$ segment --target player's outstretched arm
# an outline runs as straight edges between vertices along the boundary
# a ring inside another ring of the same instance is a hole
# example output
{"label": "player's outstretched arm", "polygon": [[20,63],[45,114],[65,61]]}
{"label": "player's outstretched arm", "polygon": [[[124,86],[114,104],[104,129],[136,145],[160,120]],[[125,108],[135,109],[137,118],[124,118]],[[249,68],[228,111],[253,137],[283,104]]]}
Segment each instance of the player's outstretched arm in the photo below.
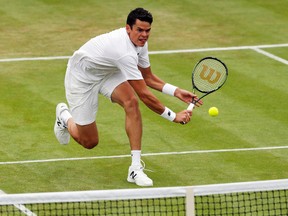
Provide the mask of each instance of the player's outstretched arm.
{"label": "player's outstretched arm", "polygon": [[[193,101],[194,101],[198,100],[198,96],[188,91],[172,85],[165,82],[155,75],[153,74],[150,67],[146,68],[140,68],[139,66],[139,70],[140,70],[145,81],[147,85],[148,86],[154,89],[169,95],[174,96],[178,98],[187,104],[189,104]],[[203,104],[201,100],[195,105],[198,106],[199,106]]]}
{"label": "player's outstretched arm", "polygon": [[152,92],[148,89],[146,84],[144,80],[129,80],[129,83],[132,87],[142,102],[149,108],[156,113],[160,115],[164,118],[170,121],[177,123],[181,123],[183,122],[188,123],[192,114],[192,111],[184,110],[178,113],[173,112],[172,110],[164,106]]}

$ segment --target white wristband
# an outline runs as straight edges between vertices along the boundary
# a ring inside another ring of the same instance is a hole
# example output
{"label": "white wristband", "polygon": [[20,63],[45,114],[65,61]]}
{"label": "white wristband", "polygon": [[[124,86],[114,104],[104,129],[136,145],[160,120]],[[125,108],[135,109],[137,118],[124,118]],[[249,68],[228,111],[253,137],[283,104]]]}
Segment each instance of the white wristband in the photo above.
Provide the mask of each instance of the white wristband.
{"label": "white wristband", "polygon": [[177,87],[168,83],[166,83],[163,87],[162,92],[169,95],[174,96],[175,90],[176,92]]}
{"label": "white wristband", "polygon": [[165,107],[165,109],[163,113],[161,115],[162,117],[170,121],[172,121],[176,118],[176,114],[171,110],[169,108]]}

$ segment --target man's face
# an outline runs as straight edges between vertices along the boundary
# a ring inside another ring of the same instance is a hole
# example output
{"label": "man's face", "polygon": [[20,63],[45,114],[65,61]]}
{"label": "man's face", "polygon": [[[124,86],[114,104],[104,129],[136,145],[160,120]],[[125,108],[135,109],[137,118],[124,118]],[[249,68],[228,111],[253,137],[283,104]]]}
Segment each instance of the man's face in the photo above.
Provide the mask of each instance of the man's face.
{"label": "man's face", "polygon": [[143,47],[148,39],[150,34],[151,26],[148,22],[142,21],[141,21],[137,19],[135,23],[132,27],[132,30],[129,25],[126,25],[126,30],[128,34],[130,39],[135,46]]}

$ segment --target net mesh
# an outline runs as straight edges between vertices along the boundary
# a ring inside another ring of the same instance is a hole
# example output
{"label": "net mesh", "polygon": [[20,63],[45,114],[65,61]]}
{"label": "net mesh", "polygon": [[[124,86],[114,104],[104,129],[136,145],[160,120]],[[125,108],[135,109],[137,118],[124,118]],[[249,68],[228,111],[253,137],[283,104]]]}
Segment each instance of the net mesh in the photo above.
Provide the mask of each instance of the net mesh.
{"label": "net mesh", "polygon": [[53,215],[57,216],[61,215],[65,216],[78,215],[133,215],[148,215],[146,216],[155,215],[185,215],[185,201],[184,197],[180,198],[171,198],[141,199],[134,200],[100,201],[71,202],[50,203],[40,204],[28,204],[22,205],[22,209],[14,205],[9,205],[1,206],[1,215],[18,215],[16,216],[25,215]]}
{"label": "net mesh", "polygon": [[192,83],[195,88],[199,91],[203,93],[206,93],[214,91],[221,87],[225,82],[227,78],[227,74],[228,75],[226,66],[223,63],[216,59],[211,57],[212,58],[206,58],[199,62],[195,67],[192,74]]}
{"label": "net mesh", "polygon": [[28,215],[66,216],[76,215],[79,216],[83,215],[87,216],[98,215],[117,215],[121,216],[132,215],[154,216],[159,215],[172,215],[170,216],[179,215],[185,215],[185,197],[170,198],[157,198],[130,200],[114,200],[94,201],[72,202],[42,203],[26,204],[19,208],[19,206],[11,205],[1,205],[0,215],[7,216],[13,215],[17,216]]}
{"label": "net mesh", "polygon": [[268,181],[239,183],[183,187],[139,189],[132,189],[97,191],[89,191],[49,193],[19,194],[4,194],[0,195],[0,215],[6,216],[15,215],[19,216],[26,215],[32,216],[39,215],[59,216],[84,215],[153,215],[169,215],[173,216],[184,215],[211,216],[241,216],[245,215],[258,216],[281,216],[288,215],[288,180],[276,180]]}
{"label": "net mesh", "polygon": [[274,216],[279,216],[288,215],[288,190],[277,190],[275,191],[264,191],[256,192],[236,193],[220,194],[200,196],[196,197],[196,203],[195,207],[196,215],[203,216],[226,216],[230,215],[237,216],[249,215]]}

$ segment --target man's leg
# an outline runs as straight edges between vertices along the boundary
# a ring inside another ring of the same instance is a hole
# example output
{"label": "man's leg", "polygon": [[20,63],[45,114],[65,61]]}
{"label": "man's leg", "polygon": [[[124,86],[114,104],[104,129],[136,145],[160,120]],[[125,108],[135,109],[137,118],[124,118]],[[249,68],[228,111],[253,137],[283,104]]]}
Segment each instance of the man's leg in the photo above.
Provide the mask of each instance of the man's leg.
{"label": "man's leg", "polygon": [[141,114],[139,108],[138,100],[134,93],[134,91],[127,81],[117,86],[113,92],[111,97],[112,101],[117,103],[124,108],[125,114],[125,128],[127,135],[129,139],[131,150],[141,150],[142,128],[142,123]]}
{"label": "man's leg", "polygon": [[[127,81],[126,81],[116,87],[113,92],[111,98],[112,101],[117,103],[123,107],[126,115],[125,126],[126,132],[128,136],[130,144],[131,150],[141,150],[142,129],[142,125],[141,114],[139,109],[138,100],[134,93],[134,91]],[[56,109],[56,119],[59,119],[59,121],[63,122],[63,128],[64,132],[68,132],[74,139],[76,141],[83,146],[89,149],[94,147],[99,143],[98,132],[97,127],[95,122],[87,125],[82,126],[75,123],[72,117],[66,104],[60,102]],[[69,141],[66,143],[61,143],[66,145]]]}
{"label": "man's leg", "polygon": [[66,104],[64,103],[60,103],[57,105],[56,112],[56,121],[54,127],[54,131],[57,138],[61,145],[62,144],[68,144],[70,139],[70,134],[74,139],[76,141],[84,147],[88,149],[91,149],[95,147],[98,143],[99,142],[98,133],[97,127],[95,122],[91,123],[92,124],[84,125],[82,126],[75,123],[72,117]]}
{"label": "man's leg", "polygon": [[98,130],[95,122],[94,122],[90,124],[81,126],[81,125],[76,124],[73,120],[73,118],[70,118],[68,121],[68,130],[70,134],[76,142],[77,142],[84,147],[88,149],[92,149],[93,148],[98,144],[99,140],[98,134]]}
{"label": "man's leg", "polygon": [[140,161],[141,153],[142,129],[142,122],[141,115],[138,102],[138,99],[135,94],[133,89],[128,82],[124,82],[115,88],[113,92],[111,97],[112,101],[117,103],[122,106],[125,112],[125,127],[127,135],[129,139],[132,157],[132,163],[129,168],[127,181],[134,183],[140,186],[153,186],[153,181],[143,172],[143,168]]}

